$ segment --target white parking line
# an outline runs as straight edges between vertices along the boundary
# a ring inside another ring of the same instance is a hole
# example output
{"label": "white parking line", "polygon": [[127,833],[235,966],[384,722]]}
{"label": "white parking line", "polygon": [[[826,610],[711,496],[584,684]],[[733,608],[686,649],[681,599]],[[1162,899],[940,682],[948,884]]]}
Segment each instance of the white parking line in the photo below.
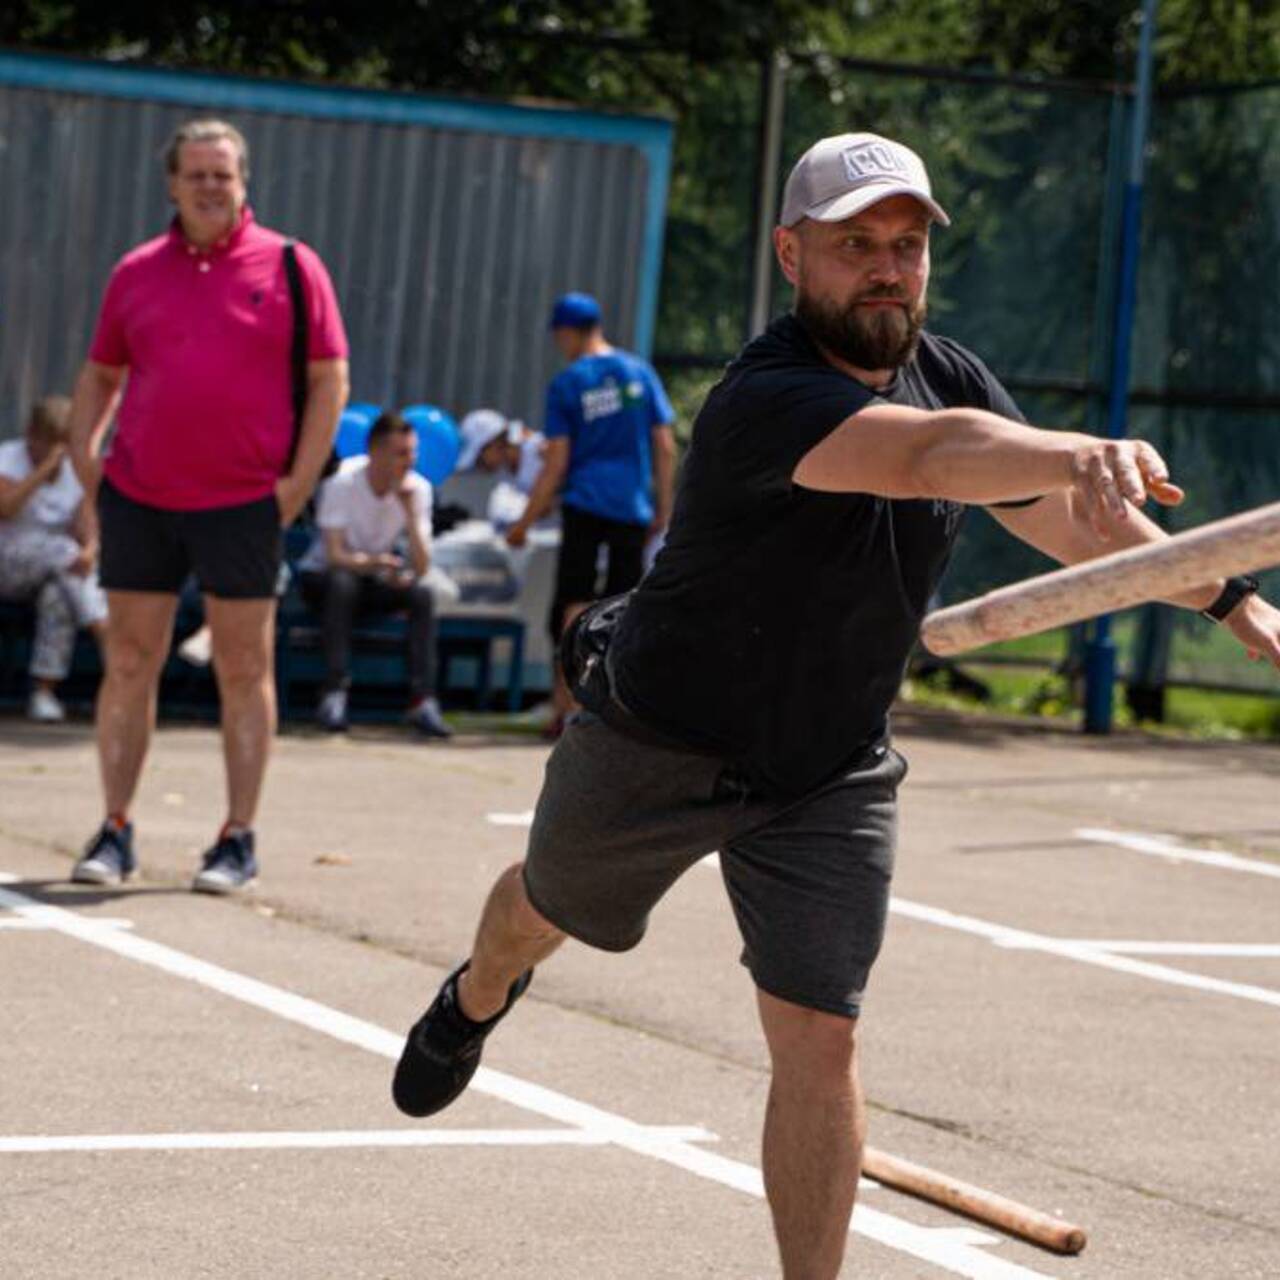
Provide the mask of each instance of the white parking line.
{"label": "white parking line", "polygon": [[1171,837],[1132,832],[1124,832],[1105,829],[1083,828],[1073,832],[1078,839],[1109,845],[1171,861],[1198,864],[1226,870],[1280,879],[1280,864],[1209,850],[1204,850],[1175,843]]}
{"label": "white parking line", "polygon": [[[31,932],[45,930],[51,927],[46,923],[21,917],[0,918],[0,931],[5,930]],[[123,929],[133,929],[133,922],[126,919],[106,917],[93,917],[96,923],[104,927]]]}
{"label": "white parking line", "polygon": [[[1141,961],[1125,959],[1123,954],[1262,957],[1280,956],[1280,944],[1210,944],[1125,941],[1111,942],[1055,938],[962,915],[893,896],[888,907],[892,914],[983,937],[1005,949],[1035,950],[1152,980],[1280,1007],[1280,990],[1233,982]],[[714,852],[700,859],[702,865],[718,869],[720,856]]]}
{"label": "white parking line", "polygon": [[[0,887],[0,906],[86,943],[190,981],[277,1016],[391,1060],[398,1060],[403,1036],[314,1001],[133,934],[99,926],[92,920]],[[653,1129],[560,1093],[482,1066],[470,1087],[531,1112],[583,1130],[620,1147],[760,1198],[765,1194],[759,1168],[702,1149],[690,1143],[654,1135]],[[1047,1280],[1046,1274],[988,1254],[949,1228],[935,1231],[860,1204],[855,1209],[850,1231],[970,1280]],[[0,883],[16,883],[18,878],[0,871]]]}
{"label": "white parking line", "polygon": [[534,815],[533,809],[519,812],[491,812],[486,815],[487,821],[494,825],[518,827],[531,827]]}
{"label": "white parking line", "polygon": [[1061,939],[1064,945],[1115,954],[1181,956],[1192,957],[1261,958],[1280,958],[1280,944],[1218,943],[1204,943],[1172,941]]}
{"label": "white parking line", "polygon": [[[610,1142],[605,1135],[583,1129],[441,1129],[293,1132],[285,1131],[135,1134],[127,1135],[44,1135],[0,1137],[0,1154],[34,1154],[139,1151],[397,1148],[478,1146],[603,1146]],[[715,1141],[715,1135],[697,1126],[649,1126],[649,1132],[656,1141]]]}
{"label": "white parking line", "polygon": [[915,920],[983,937],[1002,948],[1034,950],[1160,982],[1229,996],[1280,1008],[1280,991],[1251,985],[1226,981],[1095,949],[1089,945],[1034,933],[894,897],[889,904],[891,912]]}

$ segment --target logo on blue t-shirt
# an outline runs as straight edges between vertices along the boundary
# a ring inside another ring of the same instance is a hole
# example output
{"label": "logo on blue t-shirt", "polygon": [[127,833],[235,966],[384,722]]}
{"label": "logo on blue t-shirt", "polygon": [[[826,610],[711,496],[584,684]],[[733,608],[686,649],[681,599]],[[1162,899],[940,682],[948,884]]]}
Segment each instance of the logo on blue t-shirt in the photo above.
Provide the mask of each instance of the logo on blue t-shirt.
{"label": "logo on blue t-shirt", "polygon": [[548,387],[545,434],[549,438],[569,437],[570,459],[562,500],[568,505],[610,519],[628,523],[646,524],[653,519],[651,430],[673,420],[674,412],[654,369],[638,357],[617,349],[604,355],[582,357],[558,374]]}

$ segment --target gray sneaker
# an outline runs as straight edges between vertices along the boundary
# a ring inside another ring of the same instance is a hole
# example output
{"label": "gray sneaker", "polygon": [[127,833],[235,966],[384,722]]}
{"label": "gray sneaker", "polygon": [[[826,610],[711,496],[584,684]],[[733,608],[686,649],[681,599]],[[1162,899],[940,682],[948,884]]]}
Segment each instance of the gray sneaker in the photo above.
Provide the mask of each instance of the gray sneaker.
{"label": "gray sneaker", "polygon": [[219,895],[227,895],[247,886],[256,878],[258,869],[254,853],[254,836],[252,830],[232,834],[221,835],[213,848],[205,853],[201,871],[196,875],[192,885],[193,891]]}
{"label": "gray sneaker", "polygon": [[117,885],[128,879],[136,869],[136,860],[132,846],[133,824],[128,822],[121,828],[117,828],[109,822],[105,822],[90,841],[72,871],[70,879],[76,883],[100,885]]}
{"label": "gray sneaker", "polygon": [[316,712],[316,720],[319,726],[330,732],[344,732],[348,728],[347,713],[348,696],[346,690],[339,689],[330,691],[322,696]]}
{"label": "gray sneaker", "polygon": [[446,739],[453,737],[453,731],[444,719],[438,700],[434,697],[427,697],[419,701],[407,714],[407,721],[420,735],[429,738]]}

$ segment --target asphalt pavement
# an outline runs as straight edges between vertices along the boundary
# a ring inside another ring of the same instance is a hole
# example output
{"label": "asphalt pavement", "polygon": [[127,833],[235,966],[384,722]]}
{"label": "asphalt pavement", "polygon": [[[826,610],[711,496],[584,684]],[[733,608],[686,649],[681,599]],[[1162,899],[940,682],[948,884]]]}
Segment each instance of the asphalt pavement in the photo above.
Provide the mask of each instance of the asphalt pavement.
{"label": "asphalt pavement", "polygon": [[[619,957],[569,945],[541,969],[528,996],[490,1043],[477,1085],[443,1116],[415,1125],[390,1105],[390,1071],[404,1031],[466,949],[485,889],[520,852],[548,751],[536,742],[477,732],[431,746],[373,729],[334,739],[297,731],[278,740],[259,828],[260,884],[234,902],[197,897],[186,888],[222,813],[220,745],[209,727],[163,727],[135,810],[142,875],[121,891],[68,885],[70,862],[101,816],[89,726],[39,727],[0,721],[0,995],[7,1022],[0,1067],[0,1276],[43,1280],[172,1277],[763,1278],[779,1274],[759,1179],[758,1134],[768,1075],[734,923],[714,863],[694,867],[660,906],[643,946]],[[1280,1268],[1280,748],[1181,743],[1128,734],[1101,743],[1041,728],[904,715],[898,744],[910,760],[890,931],[860,1029],[872,1145],[1085,1225],[1091,1240],[1081,1256],[1064,1259],[871,1183],[863,1186],[844,1276],[883,1278],[970,1276],[981,1280],[1277,1277]]]}

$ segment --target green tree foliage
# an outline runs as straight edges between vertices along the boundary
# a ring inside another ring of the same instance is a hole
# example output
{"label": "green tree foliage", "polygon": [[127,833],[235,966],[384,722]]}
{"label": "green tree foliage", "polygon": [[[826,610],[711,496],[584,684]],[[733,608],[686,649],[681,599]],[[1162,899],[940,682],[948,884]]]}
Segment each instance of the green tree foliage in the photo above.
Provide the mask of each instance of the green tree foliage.
{"label": "green tree foliage", "polygon": [[[657,348],[686,358],[666,369],[686,420],[724,357],[739,346],[746,321],[763,60],[774,50],[789,50],[784,165],[815,137],[867,126],[908,139],[924,154],[956,225],[935,241],[934,324],[976,348],[1002,375],[1070,384],[1105,381],[1108,256],[1106,190],[1112,100],[1096,94],[875,74],[847,59],[921,63],[941,68],[1110,84],[1132,80],[1141,0],[562,0],[377,0],[325,5],[314,0],[202,0],[178,6],[133,0],[11,0],[0,8],[0,43],[139,63],[490,97],[552,99],[590,107],[662,112],[677,121]],[[1157,46],[1158,101],[1152,142],[1135,370],[1138,384],[1205,402],[1135,409],[1132,424],[1167,449],[1197,496],[1187,509],[1193,521],[1272,499],[1280,484],[1280,440],[1272,414],[1212,403],[1224,393],[1280,394],[1280,316],[1275,299],[1274,264],[1280,257],[1279,88],[1232,96],[1178,97],[1187,86],[1280,79],[1280,4],[1275,0],[1160,0]],[[951,592],[961,596],[1041,567],[1014,543],[973,521],[960,552]],[[1099,401],[1085,394],[1023,390],[1023,407],[1035,421],[1098,427]]]}
{"label": "green tree foliage", "polygon": [[[1088,79],[1129,78],[1140,7],[1136,0],[1000,0],[718,0],[377,0],[324,4],[308,0],[227,0],[170,6],[137,0],[12,0],[0,10],[0,42],[182,66],[505,95],[530,94],[671,108],[679,104],[690,70],[761,57],[775,47],[819,55],[880,58]],[[1161,83],[1252,80],[1280,75],[1280,7],[1272,0],[1164,0],[1159,11]],[[664,54],[681,65],[655,75],[636,51]],[[581,42],[615,42],[615,56],[601,58],[602,50]]]}

